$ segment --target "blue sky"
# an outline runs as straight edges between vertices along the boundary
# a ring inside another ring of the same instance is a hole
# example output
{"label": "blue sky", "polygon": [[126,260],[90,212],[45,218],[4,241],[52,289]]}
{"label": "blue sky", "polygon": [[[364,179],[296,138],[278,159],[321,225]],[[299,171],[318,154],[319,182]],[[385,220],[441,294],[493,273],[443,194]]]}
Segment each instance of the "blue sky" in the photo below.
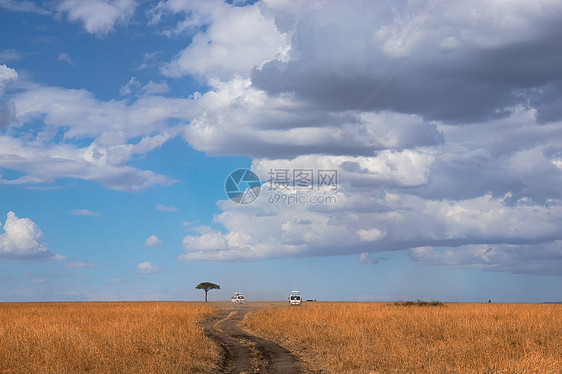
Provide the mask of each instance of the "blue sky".
{"label": "blue sky", "polygon": [[[533,302],[562,301],[562,48],[559,36],[562,3],[547,1],[395,2],[277,1],[206,1],[64,0],[48,2],[0,1],[0,301],[91,300],[201,300],[204,295],[194,287],[204,280],[222,285],[209,295],[211,300],[227,300],[234,291],[242,291],[249,300],[284,300],[291,290],[300,289],[305,298],[324,300],[412,300]],[[245,204],[229,200],[224,187],[229,173],[240,168],[251,169],[263,182],[258,198]]]}

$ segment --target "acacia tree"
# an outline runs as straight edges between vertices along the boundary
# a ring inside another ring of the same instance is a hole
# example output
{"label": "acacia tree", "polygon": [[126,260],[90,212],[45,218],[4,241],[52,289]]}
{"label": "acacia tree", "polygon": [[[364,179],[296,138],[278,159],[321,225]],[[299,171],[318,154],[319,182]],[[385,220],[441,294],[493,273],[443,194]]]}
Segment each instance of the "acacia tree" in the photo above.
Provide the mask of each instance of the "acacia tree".
{"label": "acacia tree", "polygon": [[209,282],[203,282],[194,287],[197,289],[203,289],[205,292],[205,302],[207,302],[207,294],[209,290],[214,289],[220,289],[220,285]]}

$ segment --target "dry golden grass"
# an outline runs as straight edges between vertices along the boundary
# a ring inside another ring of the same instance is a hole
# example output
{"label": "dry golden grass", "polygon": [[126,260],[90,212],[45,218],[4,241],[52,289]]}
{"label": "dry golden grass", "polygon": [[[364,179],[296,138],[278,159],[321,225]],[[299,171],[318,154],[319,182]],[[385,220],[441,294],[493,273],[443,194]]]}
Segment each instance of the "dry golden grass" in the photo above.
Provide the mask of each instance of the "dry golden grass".
{"label": "dry golden grass", "polygon": [[274,341],[299,355],[309,367],[331,373],[559,373],[562,367],[562,305],[496,304],[446,304],[440,307],[430,306],[403,306],[390,303],[306,303],[300,307],[282,307],[257,310],[247,315],[245,321],[246,328]]}
{"label": "dry golden grass", "polygon": [[214,343],[206,337],[196,322],[213,312],[217,308],[199,303],[163,302],[120,302],[116,303],[16,303],[0,304],[0,373],[180,373],[212,372],[210,365],[218,360],[218,350]]}

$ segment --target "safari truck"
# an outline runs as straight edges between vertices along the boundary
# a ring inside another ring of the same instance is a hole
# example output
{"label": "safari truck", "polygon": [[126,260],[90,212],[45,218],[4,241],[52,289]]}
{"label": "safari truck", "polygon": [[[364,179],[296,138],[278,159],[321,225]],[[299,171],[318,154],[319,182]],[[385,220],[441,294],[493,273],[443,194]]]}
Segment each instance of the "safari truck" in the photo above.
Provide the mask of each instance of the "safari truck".
{"label": "safari truck", "polygon": [[231,298],[231,302],[237,304],[241,304],[245,303],[245,299],[244,295],[239,292],[236,292]]}
{"label": "safari truck", "polygon": [[291,306],[292,305],[300,306],[302,302],[302,297],[301,299],[300,291],[292,291],[291,294],[288,299]]}

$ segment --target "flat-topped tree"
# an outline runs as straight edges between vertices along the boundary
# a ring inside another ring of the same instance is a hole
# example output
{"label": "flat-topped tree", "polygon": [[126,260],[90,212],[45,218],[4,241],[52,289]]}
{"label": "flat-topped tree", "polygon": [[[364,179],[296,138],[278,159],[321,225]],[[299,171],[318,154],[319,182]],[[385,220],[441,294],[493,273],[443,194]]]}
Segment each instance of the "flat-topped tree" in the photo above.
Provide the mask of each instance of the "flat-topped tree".
{"label": "flat-topped tree", "polygon": [[205,292],[205,302],[207,302],[207,294],[209,290],[214,289],[220,289],[220,285],[209,282],[202,282],[196,286],[196,289],[203,289]]}

